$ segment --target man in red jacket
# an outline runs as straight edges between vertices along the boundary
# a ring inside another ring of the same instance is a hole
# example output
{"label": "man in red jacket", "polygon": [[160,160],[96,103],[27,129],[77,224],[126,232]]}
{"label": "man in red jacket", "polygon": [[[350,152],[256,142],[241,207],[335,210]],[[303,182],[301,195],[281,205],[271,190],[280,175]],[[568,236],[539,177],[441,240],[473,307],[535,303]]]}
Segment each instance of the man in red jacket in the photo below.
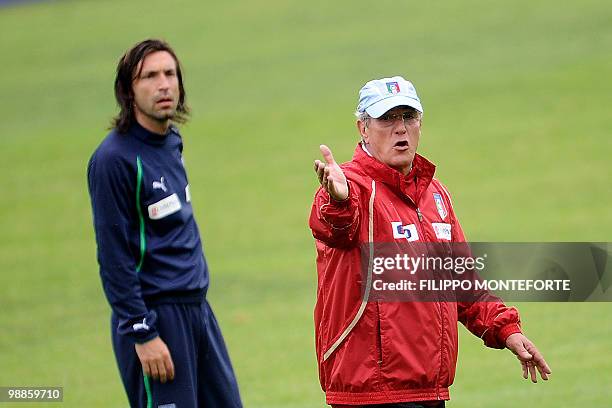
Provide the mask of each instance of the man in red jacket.
{"label": "man in red jacket", "polygon": [[[360,91],[357,112],[357,128],[361,137],[351,161],[339,167],[327,145],[320,146],[324,161],[316,160],[314,166],[321,185],[315,196],[309,223],[316,241],[318,280],[317,302],[315,308],[316,351],[321,385],[326,394],[326,402],[334,407],[444,407],[444,401],[450,399],[448,388],[453,382],[457,356],[457,321],[461,322],[490,348],[509,348],[520,360],[524,377],[536,382],[536,369],[545,381],[551,372],[542,355],[530,340],[522,334],[518,311],[499,302],[390,302],[370,300],[367,286],[372,280],[373,243],[389,242],[416,244],[420,242],[466,242],[461,227],[454,213],[448,191],[434,176],[435,166],[417,153],[423,109],[413,85],[400,76],[369,81]],[[362,255],[370,258],[362,265]],[[362,252],[364,244],[370,251]]]}

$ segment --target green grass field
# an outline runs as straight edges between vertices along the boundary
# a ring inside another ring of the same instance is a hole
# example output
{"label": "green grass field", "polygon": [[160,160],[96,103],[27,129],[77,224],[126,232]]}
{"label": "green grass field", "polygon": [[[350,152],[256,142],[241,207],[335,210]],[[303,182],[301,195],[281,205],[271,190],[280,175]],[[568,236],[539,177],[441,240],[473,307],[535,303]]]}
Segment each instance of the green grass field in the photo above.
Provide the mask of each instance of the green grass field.
{"label": "green grass field", "polygon": [[[563,3],[550,0],[503,3],[471,0],[428,2],[371,1],[335,2],[318,1],[122,2],[109,0],[44,2],[0,8],[1,101],[0,206],[0,385],[63,385],[66,407],[127,407],[109,340],[109,310],[99,282],[85,173],[90,154],[104,136],[115,109],[112,88],[116,61],[127,47],[148,36],[166,38],[183,61],[188,101],[194,110],[191,122],[182,128],[193,199],[212,275],[209,297],[224,331],[247,408],[308,408],[325,406],[316,371],[312,314],[315,297],[314,244],[306,223],[317,182],[311,168],[321,142],[330,145],[339,161],[349,160],[357,139],[353,116],[359,87],[371,78],[400,74],[414,81],[426,110],[420,152],[438,164],[438,176],[450,189],[466,234],[473,241],[612,241],[611,135],[612,3],[602,0]],[[525,303],[520,305],[526,333],[542,349],[554,372],[551,381],[534,385],[522,379],[518,363],[509,352],[485,349],[479,340],[461,328],[458,374],[448,407],[612,407],[612,304]]]}

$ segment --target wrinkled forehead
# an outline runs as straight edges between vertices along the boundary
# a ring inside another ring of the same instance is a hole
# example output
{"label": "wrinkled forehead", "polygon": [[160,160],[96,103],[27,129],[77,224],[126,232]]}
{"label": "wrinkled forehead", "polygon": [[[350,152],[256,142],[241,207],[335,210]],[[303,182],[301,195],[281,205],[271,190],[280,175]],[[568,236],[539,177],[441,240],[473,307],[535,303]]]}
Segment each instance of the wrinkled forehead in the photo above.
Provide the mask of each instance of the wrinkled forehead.
{"label": "wrinkled forehead", "polygon": [[139,77],[144,73],[149,72],[165,71],[170,69],[177,70],[177,63],[174,57],[167,51],[161,50],[149,53],[142,58],[134,69],[133,78],[135,79]]}

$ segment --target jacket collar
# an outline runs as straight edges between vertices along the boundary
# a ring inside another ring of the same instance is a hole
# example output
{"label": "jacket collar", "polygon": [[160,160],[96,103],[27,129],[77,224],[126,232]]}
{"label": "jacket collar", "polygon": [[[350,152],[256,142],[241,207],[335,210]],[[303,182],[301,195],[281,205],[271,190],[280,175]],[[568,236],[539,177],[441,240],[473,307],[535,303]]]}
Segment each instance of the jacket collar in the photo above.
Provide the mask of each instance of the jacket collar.
{"label": "jacket collar", "polygon": [[133,135],[140,140],[148,144],[155,145],[164,145],[167,140],[169,135],[173,134],[173,133],[178,135],[178,130],[174,125],[170,125],[168,129],[164,135],[152,132],[140,125],[135,119],[129,129],[128,134]]}
{"label": "jacket collar", "polygon": [[385,184],[397,194],[401,196],[409,198],[415,205],[419,202],[421,196],[428,187],[432,179],[435,172],[435,165],[419,154],[415,154],[411,169],[408,175],[405,176],[398,171],[381,162],[366,152],[360,142],[356,147],[353,159],[368,175],[378,182]]}

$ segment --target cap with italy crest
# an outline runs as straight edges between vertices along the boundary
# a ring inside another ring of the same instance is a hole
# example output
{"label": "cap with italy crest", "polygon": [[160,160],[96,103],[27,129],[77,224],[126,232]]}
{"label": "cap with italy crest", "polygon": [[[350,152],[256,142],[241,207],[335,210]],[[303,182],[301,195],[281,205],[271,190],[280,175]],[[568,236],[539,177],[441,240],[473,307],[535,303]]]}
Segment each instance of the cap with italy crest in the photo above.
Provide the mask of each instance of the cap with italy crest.
{"label": "cap with italy crest", "polygon": [[409,106],[423,113],[423,108],[415,88],[413,84],[400,76],[388,77],[369,81],[359,90],[359,101],[357,111],[361,113],[365,112],[371,117],[376,119],[392,108],[399,106]]}

